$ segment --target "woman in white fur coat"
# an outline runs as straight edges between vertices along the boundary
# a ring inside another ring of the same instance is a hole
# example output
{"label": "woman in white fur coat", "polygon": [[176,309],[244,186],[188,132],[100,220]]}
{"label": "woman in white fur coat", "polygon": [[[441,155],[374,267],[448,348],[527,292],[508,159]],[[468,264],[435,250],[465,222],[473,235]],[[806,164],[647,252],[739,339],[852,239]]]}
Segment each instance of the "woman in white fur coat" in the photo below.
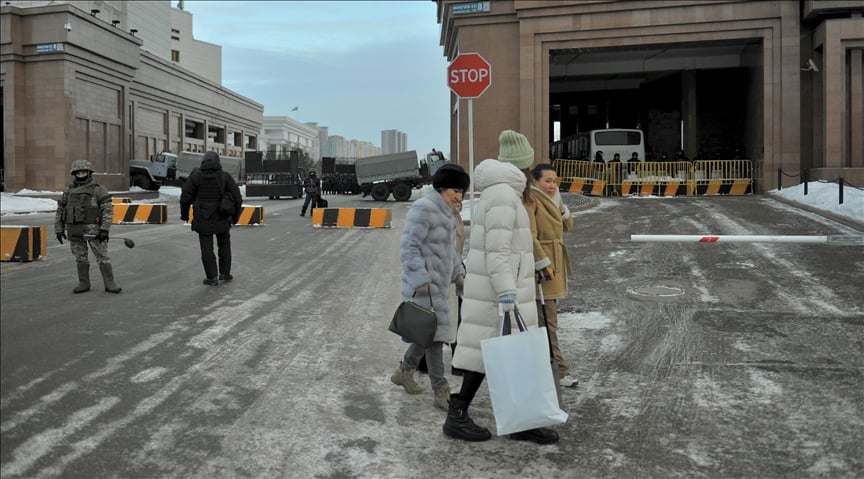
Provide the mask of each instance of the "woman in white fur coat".
{"label": "woman in white fur coat", "polygon": [[400,244],[400,258],[402,266],[401,301],[413,300],[417,304],[428,308],[431,300],[437,319],[437,328],[433,344],[427,349],[413,342],[407,349],[400,365],[390,378],[393,383],[404,387],[409,394],[420,394],[424,390],[415,382],[415,373],[420,360],[426,356],[429,378],[434,394],[433,405],[447,411],[450,392],[448,381],[444,375],[442,344],[453,342],[456,333],[451,326],[448,298],[452,282],[461,287],[465,272],[461,257],[453,246],[457,228],[453,211],[454,206],[461,203],[463,194],[470,184],[470,177],[461,166],[448,164],[438,169],[433,178],[434,190],[412,204],[407,214]]}

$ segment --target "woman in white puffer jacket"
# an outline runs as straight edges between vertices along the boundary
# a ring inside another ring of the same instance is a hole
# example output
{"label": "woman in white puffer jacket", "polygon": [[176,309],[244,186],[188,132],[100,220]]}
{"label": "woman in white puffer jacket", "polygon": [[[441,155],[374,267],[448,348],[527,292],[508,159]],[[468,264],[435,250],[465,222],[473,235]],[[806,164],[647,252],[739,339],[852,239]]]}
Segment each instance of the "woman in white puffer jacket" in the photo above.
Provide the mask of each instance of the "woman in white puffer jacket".
{"label": "woman in white puffer jacket", "polygon": [[[524,305],[520,310],[528,327],[537,327],[537,310],[535,306],[535,264],[530,220],[522,202],[522,196],[526,189],[527,177],[523,169],[527,169],[533,161],[533,150],[523,135],[506,129],[499,138],[499,157],[502,161],[487,159],[480,163],[474,171],[474,184],[482,193],[472,212],[462,312],[462,321],[457,333],[457,344],[452,363],[454,367],[464,370],[460,393],[451,395],[447,417],[442,431],[450,437],[470,441],[483,441],[492,438],[489,430],[475,424],[466,411],[486,375],[480,345],[481,340],[499,336],[502,310],[511,312],[515,305]],[[512,439],[548,444],[558,441],[558,434],[546,428],[539,428],[510,435]],[[518,330],[514,320],[511,328]]]}
{"label": "woman in white puffer jacket", "polygon": [[500,323],[499,298],[504,295],[513,295],[526,324],[530,327],[537,327],[537,311],[534,305],[536,291],[533,248],[533,238],[530,228],[530,221],[522,202],[522,195],[526,182],[525,174],[513,165],[492,159],[481,162],[475,170],[475,185],[482,193],[472,213],[462,311],[463,320],[458,332],[457,347],[453,360],[453,367],[485,373],[480,346],[480,340],[500,335]]}

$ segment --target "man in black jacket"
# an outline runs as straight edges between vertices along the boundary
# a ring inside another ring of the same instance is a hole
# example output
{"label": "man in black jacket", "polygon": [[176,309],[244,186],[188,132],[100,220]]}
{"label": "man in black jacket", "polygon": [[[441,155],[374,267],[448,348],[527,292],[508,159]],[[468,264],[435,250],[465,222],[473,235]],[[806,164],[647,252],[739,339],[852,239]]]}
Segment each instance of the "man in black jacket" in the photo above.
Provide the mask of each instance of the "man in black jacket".
{"label": "man in black jacket", "polygon": [[299,216],[304,216],[309,205],[311,203],[313,210],[318,204],[321,189],[321,185],[320,181],[317,177],[316,173],[313,169],[310,173],[304,184],[306,197]]}
{"label": "man in black jacket", "polygon": [[[232,281],[231,266],[232,258],[231,254],[230,227],[237,223],[242,211],[242,197],[239,189],[233,178],[222,170],[219,155],[212,151],[207,151],[204,156],[200,167],[192,171],[183,186],[180,200],[181,218],[184,222],[189,222],[190,206],[194,206],[192,224],[192,230],[198,233],[201,252],[201,258],[206,277],[202,284],[216,286],[221,281]],[[224,192],[233,199],[234,214],[227,214],[221,211],[220,204]],[[213,246],[214,234],[218,248],[218,268]]]}

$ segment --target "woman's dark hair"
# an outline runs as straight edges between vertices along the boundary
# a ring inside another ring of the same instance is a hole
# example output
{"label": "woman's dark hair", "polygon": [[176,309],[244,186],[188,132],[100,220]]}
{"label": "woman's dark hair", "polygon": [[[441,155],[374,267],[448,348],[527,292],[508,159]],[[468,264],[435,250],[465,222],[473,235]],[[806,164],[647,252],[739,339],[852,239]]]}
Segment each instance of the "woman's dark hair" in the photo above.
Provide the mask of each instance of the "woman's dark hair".
{"label": "woman's dark hair", "polygon": [[532,187],[531,174],[528,168],[521,170],[526,178],[526,184],[524,189],[522,193],[523,202],[533,202],[530,192]]}
{"label": "woman's dark hair", "polygon": [[543,175],[543,171],[556,171],[554,167],[550,164],[546,163],[540,163],[531,170],[531,174],[535,180],[540,180]]}

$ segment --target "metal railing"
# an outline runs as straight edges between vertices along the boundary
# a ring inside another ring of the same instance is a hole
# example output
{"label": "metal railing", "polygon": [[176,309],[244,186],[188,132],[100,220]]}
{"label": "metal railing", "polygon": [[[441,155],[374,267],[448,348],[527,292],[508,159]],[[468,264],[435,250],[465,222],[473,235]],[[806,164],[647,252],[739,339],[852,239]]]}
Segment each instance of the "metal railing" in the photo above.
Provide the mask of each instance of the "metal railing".
{"label": "metal railing", "polygon": [[[798,177],[803,185],[803,193],[805,196],[809,194],[809,183],[811,182],[809,169],[805,169],[797,173],[787,173],[782,170],[782,168],[778,168],[777,175],[777,189],[778,191],[782,190],[782,180],[783,176],[790,177]],[[838,204],[844,204],[844,190],[846,185],[859,190],[864,190],[864,188],[845,181],[843,177],[839,177],[831,180],[827,180],[817,179],[816,182],[825,183],[838,183]]]}

